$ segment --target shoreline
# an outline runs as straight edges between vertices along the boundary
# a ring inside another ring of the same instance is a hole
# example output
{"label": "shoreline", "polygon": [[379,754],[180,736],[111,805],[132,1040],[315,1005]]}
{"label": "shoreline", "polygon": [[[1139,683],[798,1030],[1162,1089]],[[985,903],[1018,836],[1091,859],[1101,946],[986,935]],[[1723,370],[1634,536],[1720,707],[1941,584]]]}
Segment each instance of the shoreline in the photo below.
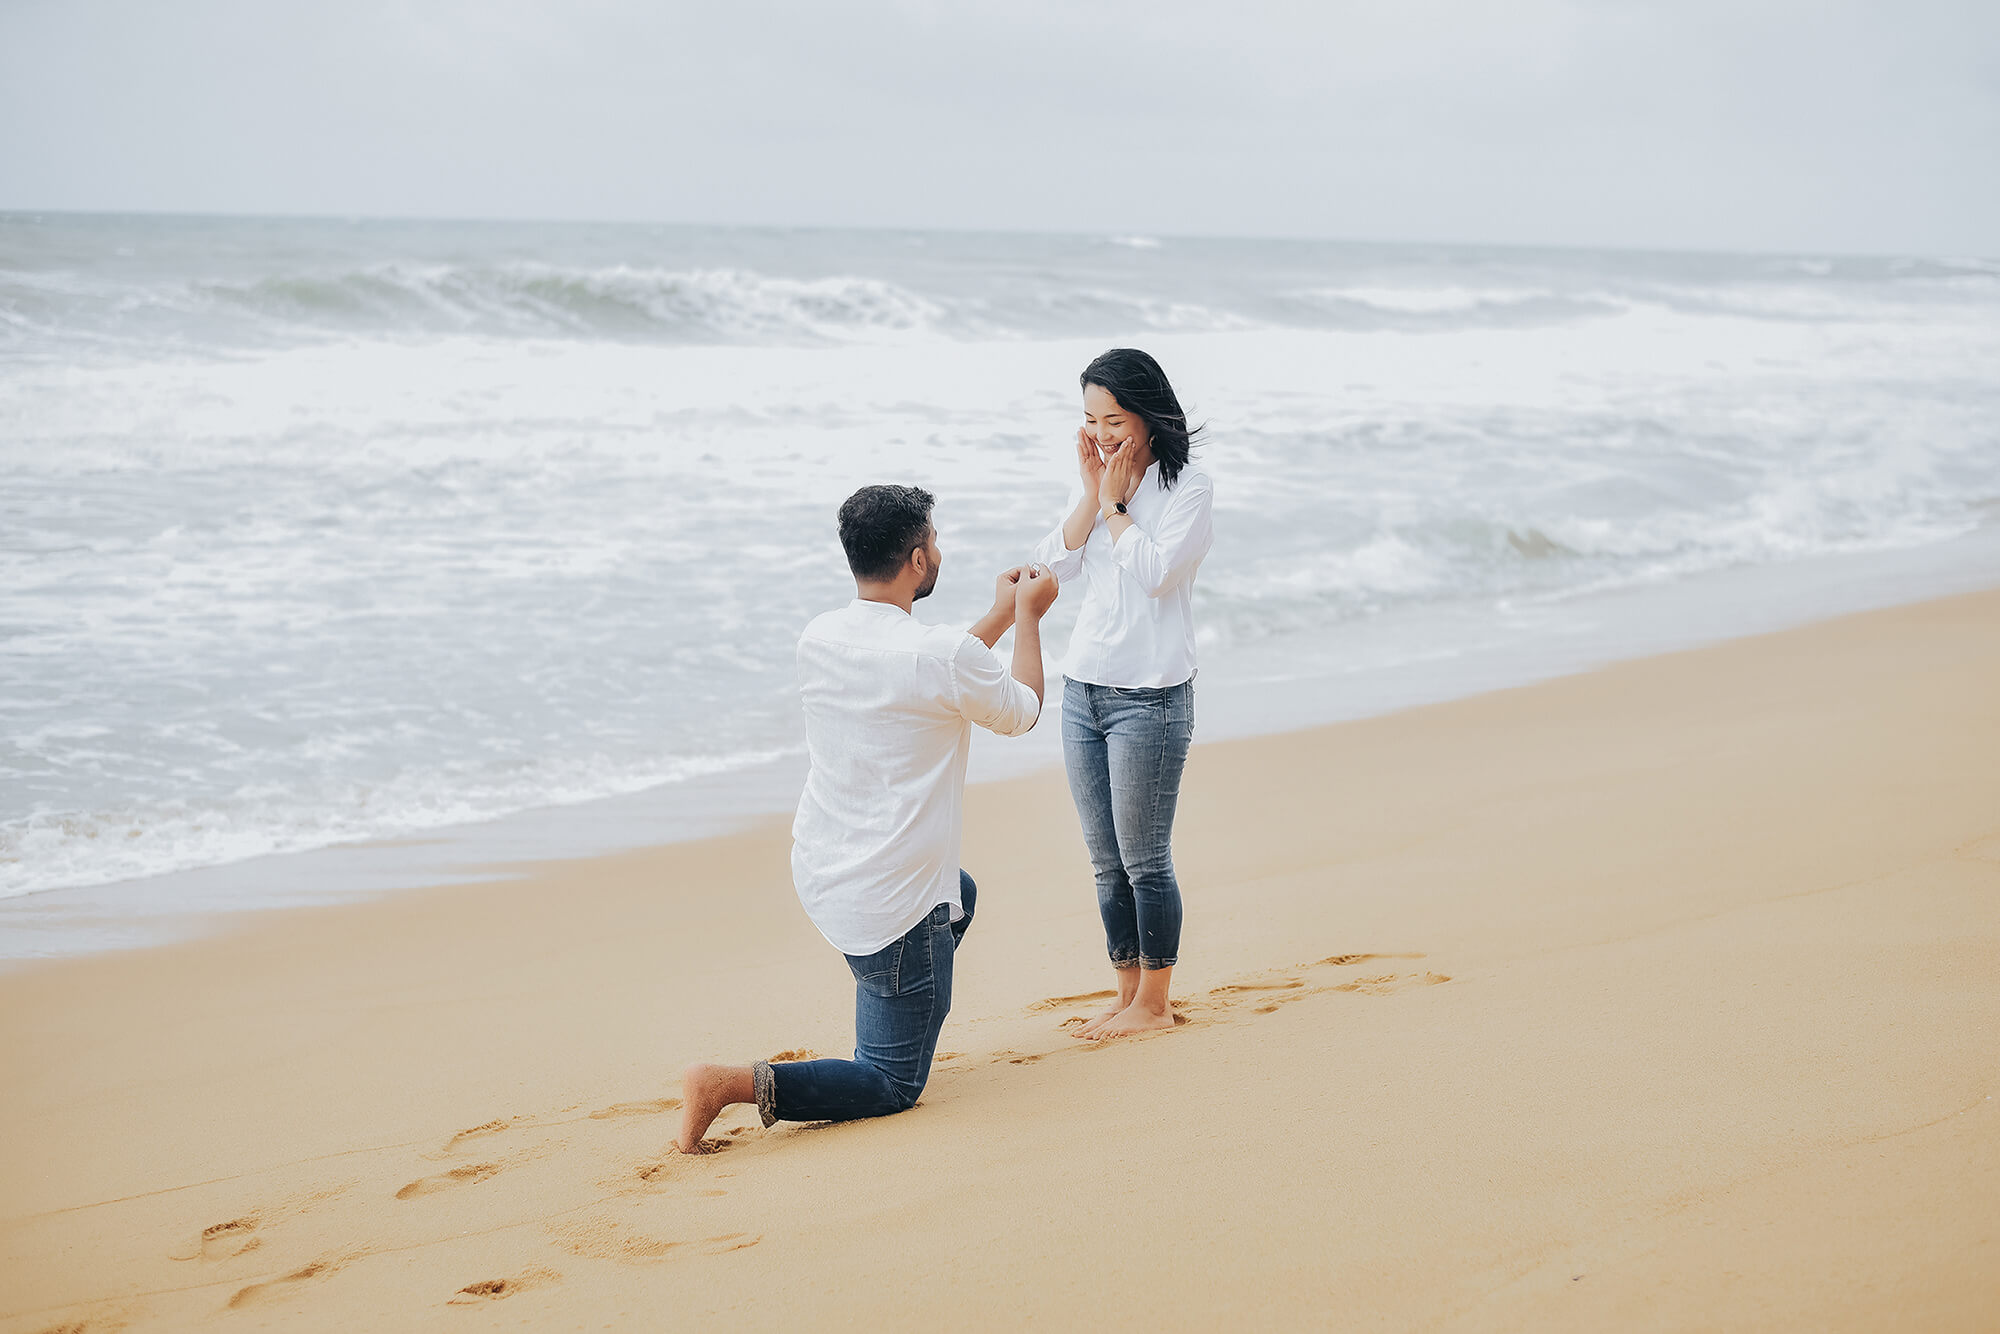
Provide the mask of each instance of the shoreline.
{"label": "shoreline", "polygon": [[[1084,1047],[1064,1027],[1108,977],[1066,789],[1046,773],[971,788],[965,860],[982,892],[936,1074],[916,1110],[872,1123],[762,1130],[742,1107],[717,1122],[718,1151],[689,1159],[668,1151],[677,1069],[688,1060],[845,1049],[852,981],[795,904],[782,819],[706,840],[531,867],[518,878],[258,915],[219,935],[0,974],[0,1210],[1,1330],[200,1327],[222,1319],[306,1329],[435,1329],[440,1322],[656,1327],[662,1312],[774,1328],[871,1324],[893,1293],[899,1322],[936,1324],[991,1310],[990,1323],[1322,1323],[1331,1309],[1357,1328],[1986,1328],[2000,1301],[1990,1259],[2000,1238],[2000,817],[2000,589],[1849,616],[1347,723],[1201,745],[1190,762],[1176,849],[1190,910],[1176,1033]],[[1114,1266],[1088,1239],[1129,1237]]]}
{"label": "shoreline", "polygon": [[[1451,604],[1331,627],[1317,636],[1294,636],[1286,648],[1288,668],[1273,674],[1256,644],[1205,653],[1201,741],[1267,736],[1402,711],[1601,669],[1608,665],[1790,629],[1830,618],[2000,586],[2000,523],[1943,543],[1712,572],[1668,584],[1627,586],[1519,607],[1502,617],[1482,604]],[[41,890],[0,900],[0,975],[52,961],[168,944],[228,929],[246,916],[453,884],[511,878],[547,864],[711,837],[789,812],[805,767],[800,753],[756,768],[563,806],[531,808],[475,824],[421,829],[399,837],[324,846],[96,885]],[[1055,732],[1039,727],[1025,738],[1001,740],[976,733],[971,778],[975,785],[1021,777],[1062,764]]]}

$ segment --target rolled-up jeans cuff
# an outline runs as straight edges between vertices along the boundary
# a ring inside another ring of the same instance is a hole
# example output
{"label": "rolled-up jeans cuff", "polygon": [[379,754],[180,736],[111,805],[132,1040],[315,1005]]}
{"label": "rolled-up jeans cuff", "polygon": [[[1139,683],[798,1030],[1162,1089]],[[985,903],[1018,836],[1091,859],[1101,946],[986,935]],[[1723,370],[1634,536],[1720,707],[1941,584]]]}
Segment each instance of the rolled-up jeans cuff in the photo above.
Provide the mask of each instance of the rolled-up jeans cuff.
{"label": "rolled-up jeans cuff", "polygon": [[1177,963],[1177,958],[1155,959],[1141,956],[1136,965],[1146,971],[1155,971],[1174,967]]}
{"label": "rolled-up jeans cuff", "polygon": [[777,1121],[775,1077],[771,1063],[767,1061],[758,1061],[752,1067],[755,1100],[763,1126],[768,1129]]}
{"label": "rolled-up jeans cuff", "polygon": [[1142,961],[1137,955],[1126,958],[1112,957],[1110,962],[1115,971],[1122,971],[1142,967]]}

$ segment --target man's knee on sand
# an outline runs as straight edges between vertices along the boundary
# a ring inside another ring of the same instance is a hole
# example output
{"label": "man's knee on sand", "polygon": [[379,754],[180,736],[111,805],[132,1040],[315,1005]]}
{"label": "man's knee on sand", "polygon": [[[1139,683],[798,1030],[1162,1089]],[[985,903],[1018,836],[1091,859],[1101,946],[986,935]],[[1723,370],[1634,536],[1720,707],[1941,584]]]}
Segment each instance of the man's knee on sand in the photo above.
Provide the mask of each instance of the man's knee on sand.
{"label": "man's knee on sand", "polygon": [[[805,1114],[798,1106],[800,1091],[795,1084],[788,1099],[782,1088],[786,1070],[799,1071],[815,1062],[758,1062],[752,1068],[752,1085],[760,1117],[767,1128],[779,1120],[807,1121],[867,1119],[908,1111],[918,1103],[927,1083],[928,1068],[919,1072],[915,1081],[900,1079],[878,1065],[859,1059],[839,1064],[864,1067],[880,1078],[881,1101],[866,1110],[852,1109],[838,1110],[820,1106]],[[791,1104],[789,1114],[783,1109],[787,1102]],[[812,1094],[806,1093],[806,1101],[812,1101]]]}

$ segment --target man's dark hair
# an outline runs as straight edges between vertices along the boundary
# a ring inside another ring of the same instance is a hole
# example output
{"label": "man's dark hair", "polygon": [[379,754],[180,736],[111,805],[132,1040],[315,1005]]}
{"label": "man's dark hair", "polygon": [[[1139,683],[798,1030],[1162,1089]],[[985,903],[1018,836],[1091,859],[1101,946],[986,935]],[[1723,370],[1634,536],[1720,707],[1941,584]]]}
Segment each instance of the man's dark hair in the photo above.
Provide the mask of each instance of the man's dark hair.
{"label": "man's dark hair", "polygon": [[839,509],[839,534],[851,569],[857,580],[884,581],[894,578],[917,548],[925,546],[929,540],[934,496],[921,488],[898,485],[871,485],[854,492]]}

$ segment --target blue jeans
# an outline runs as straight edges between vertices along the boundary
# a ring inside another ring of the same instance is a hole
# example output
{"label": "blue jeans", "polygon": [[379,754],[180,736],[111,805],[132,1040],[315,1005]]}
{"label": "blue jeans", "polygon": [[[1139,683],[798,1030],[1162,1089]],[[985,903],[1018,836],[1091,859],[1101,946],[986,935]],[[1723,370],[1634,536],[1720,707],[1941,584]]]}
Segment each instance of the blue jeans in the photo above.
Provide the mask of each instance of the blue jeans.
{"label": "blue jeans", "polygon": [[899,940],[870,956],[845,956],[856,981],[856,1045],[853,1060],[826,1059],[779,1063],[759,1062],[752,1068],[759,1112],[766,1127],[777,1121],[837,1121],[881,1116],[906,1110],[915,1104],[926,1084],[940,1033],[951,1004],[955,951],[972,921],[977,889],[972,877],[960,870],[961,919],[953,923],[949,904],[940,904]]}
{"label": "blue jeans", "polygon": [[1183,904],[1172,863],[1171,836],[1181,778],[1194,727],[1193,681],[1166,688],[1122,688],[1065,680],[1062,729],[1067,774],[1093,868],[1110,959],[1114,968],[1162,969],[1177,963]]}

